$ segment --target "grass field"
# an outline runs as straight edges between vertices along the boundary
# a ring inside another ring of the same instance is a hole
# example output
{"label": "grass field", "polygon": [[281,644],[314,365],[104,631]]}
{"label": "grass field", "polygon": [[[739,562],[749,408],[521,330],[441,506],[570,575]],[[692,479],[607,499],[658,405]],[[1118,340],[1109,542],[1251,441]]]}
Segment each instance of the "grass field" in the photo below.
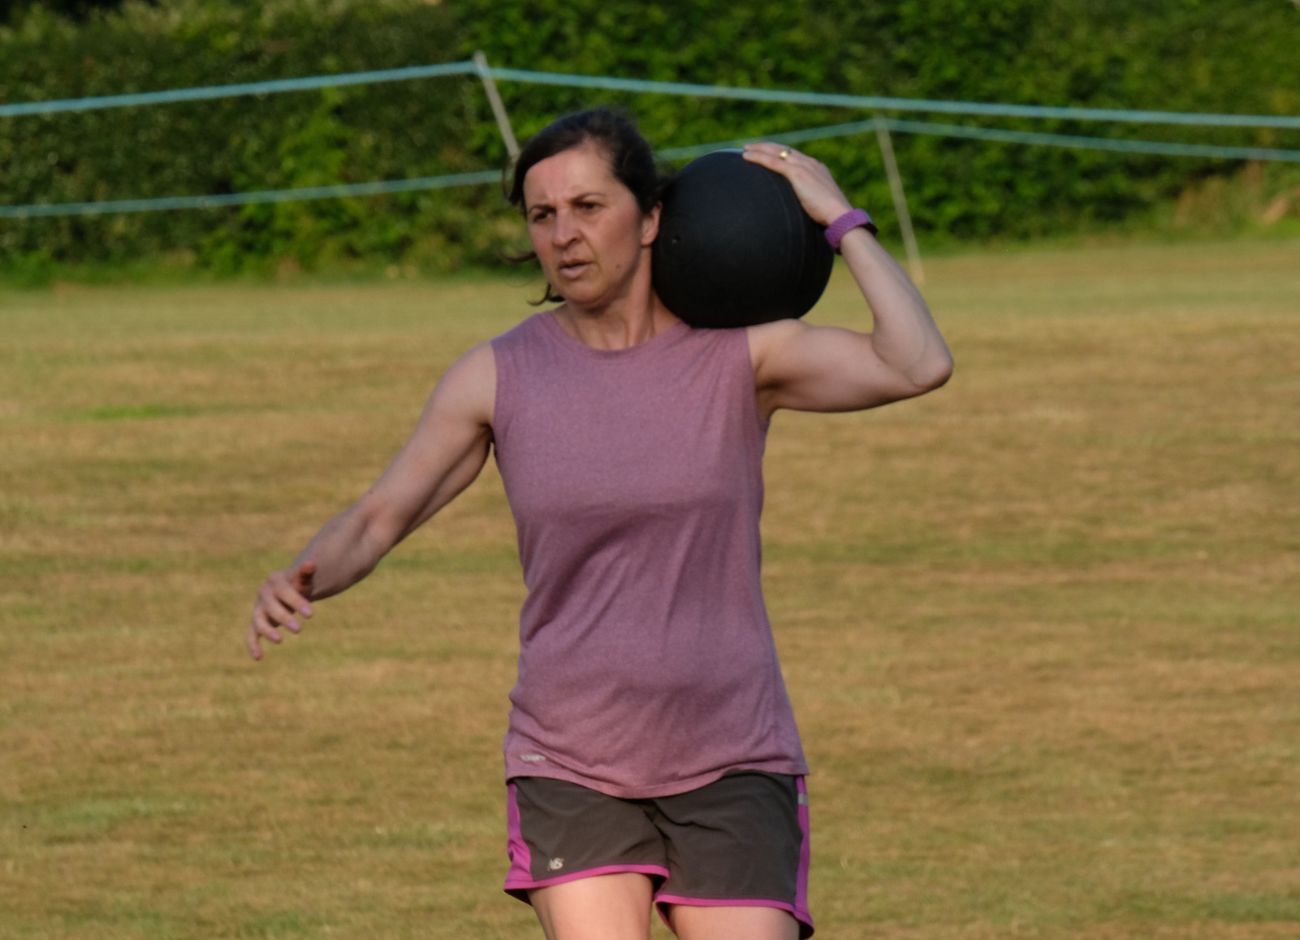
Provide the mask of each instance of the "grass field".
{"label": "grass field", "polygon": [[[1273,241],[1175,246],[1120,246],[961,255],[930,260],[928,295],[958,360],[955,379],[936,395],[873,412],[835,416],[779,414],[768,442],[765,589],[813,770],[813,909],[824,938],[1281,938],[1300,934],[1300,242]],[[526,315],[536,280],[311,287],[67,288],[0,296],[0,938],[540,938],[529,910],[502,895],[504,820],[499,756],[522,591],[509,514],[494,469],[349,594],[321,604],[307,631],[253,665],[241,645],[252,593],[267,569],[285,564],[326,517],[358,495],[402,442],[435,378],[457,354]],[[841,270],[813,320],[864,324]]]}

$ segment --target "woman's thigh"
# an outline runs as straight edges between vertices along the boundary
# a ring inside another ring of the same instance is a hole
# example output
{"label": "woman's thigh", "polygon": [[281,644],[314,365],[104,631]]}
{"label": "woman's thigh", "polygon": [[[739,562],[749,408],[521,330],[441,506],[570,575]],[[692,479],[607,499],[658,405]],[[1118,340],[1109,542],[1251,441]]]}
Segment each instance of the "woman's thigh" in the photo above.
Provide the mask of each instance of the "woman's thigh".
{"label": "woman's thigh", "polygon": [[770,907],[706,907],[674,905],[669,908],[668,916],[672,929],[680,940],[732,940],[737,937],[749,940],[799,940],[800,926],[794,916],[783,910]]}
{"label": "woman's thigh", "polygon": [[812,936],[813,926],[807,903],[809,853],[807,792],[801,778],[745,771],[731,775],[691,792],[657,799],[655,822],[667,839],[669,876],[654,897],[661,911],[682,937],[710,938]]}
{"label": "woman's thigh", "polygon": [[528,891],[528,898],[535,910],[548,940],[649,940],[653,886],[650,877],[633,873],[616,873],[578,879]]}

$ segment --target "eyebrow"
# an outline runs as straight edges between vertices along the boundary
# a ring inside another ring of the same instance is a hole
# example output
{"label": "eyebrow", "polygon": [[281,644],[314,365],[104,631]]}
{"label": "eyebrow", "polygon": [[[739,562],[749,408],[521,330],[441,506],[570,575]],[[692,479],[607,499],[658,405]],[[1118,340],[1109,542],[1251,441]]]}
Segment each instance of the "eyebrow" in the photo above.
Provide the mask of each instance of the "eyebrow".
{"label": "eyebrow", "polygon": [[[573,196],[567,201],[572,202],[580,201],[591,197],[602,197],[606,195],[603,191],[587,191]],[[530,212],[537,208],[552,208],[551,203],[544,201],[526,205],[525,211]]]}

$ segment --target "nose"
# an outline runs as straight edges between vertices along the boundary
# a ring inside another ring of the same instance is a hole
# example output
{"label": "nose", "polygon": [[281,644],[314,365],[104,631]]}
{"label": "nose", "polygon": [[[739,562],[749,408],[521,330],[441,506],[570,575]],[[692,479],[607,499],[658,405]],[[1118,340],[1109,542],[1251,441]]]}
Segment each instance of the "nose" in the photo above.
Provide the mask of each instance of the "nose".
{"label": "nose", "polygon": [[561,209],[556,212],[551,230],[551,242],[558,247],[562,247],[572,242],[577,235],[577,231],[571,214]]}

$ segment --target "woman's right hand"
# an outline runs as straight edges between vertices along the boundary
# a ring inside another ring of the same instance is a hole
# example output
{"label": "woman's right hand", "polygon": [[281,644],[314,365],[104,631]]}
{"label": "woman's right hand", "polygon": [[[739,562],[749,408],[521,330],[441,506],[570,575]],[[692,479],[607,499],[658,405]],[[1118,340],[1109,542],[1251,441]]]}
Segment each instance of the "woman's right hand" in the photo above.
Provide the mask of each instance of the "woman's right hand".
{"label": "woman's right hand", "polygon": [[268,575],[258,592],[246,638],[247,651],[254,660],[262,659],[264,641],[281,644],[284,629],[296,634],[301,630],[299,617],[311,617],[311,602],[338,594],[368,575],[389,550],[466,488],[476,478],[489,455],[492,439],[491,423],[495,406],[496,371],[493,347],[487,342],[479,344],[455,362],[435,387],[410,438],[377,481],[356,502],[329,520],[298,557],[309,559]]}
{"label": "woman's right hand", "polygon": [[272,572],[263,583],[258,592],[245,642],[253,660],[260,660],[263,655],[261,645],[263,638],[278,645],[282,640],[281,628],[297,634],[301,628],[298,617],[309,618],[312,614],[310,600],[316,567],[314,561],[304,561],[296,567]]}

